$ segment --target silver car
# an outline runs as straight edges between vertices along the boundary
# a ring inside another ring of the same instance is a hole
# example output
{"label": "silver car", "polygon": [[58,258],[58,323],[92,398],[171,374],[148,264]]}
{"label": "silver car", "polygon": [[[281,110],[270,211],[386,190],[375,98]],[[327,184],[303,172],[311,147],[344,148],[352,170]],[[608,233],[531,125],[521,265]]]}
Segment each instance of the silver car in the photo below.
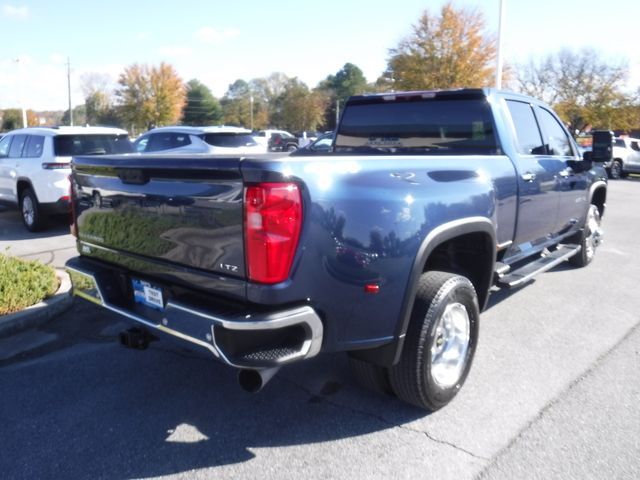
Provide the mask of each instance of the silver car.
{"label": "silver car", "polygon": [[152,129],[138,138],[134,143],[134,151],[141,153],[152,153],[156,152],[167,153],[199,153],[222,154],[239,154],[244,155],[249,154],[266,153],[266,147],[256,142],[248,129],[226,126],[207,126],[201,127],[179,126],[171,126]]}

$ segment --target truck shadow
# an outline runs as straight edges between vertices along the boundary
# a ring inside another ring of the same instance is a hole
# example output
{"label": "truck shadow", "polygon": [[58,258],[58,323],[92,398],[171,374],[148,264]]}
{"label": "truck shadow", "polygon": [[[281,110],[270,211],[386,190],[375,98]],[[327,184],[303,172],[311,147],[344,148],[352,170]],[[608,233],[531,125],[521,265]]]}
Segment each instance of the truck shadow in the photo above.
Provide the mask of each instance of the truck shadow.
{"label": "truck shadow", "polygon": [[[101,342],[85,343],[21,364],[12,364],[0,370],[0,389],[3,393],[0,414],[4,438],[12,440],[0,458],[0,468],[5,478],[146,478],[237,464],[256,459],[252,467],[238,465],[219,471],[241,478],[267,460],[255,451],[287,446],[287,459],[299,457],[301,465],[309,444],[355,437],[390,428],[426,416],[425,412],[405,405],[393,398],[366,392],[353,385],[344,355],[327,355],[284,369],[257,395],[246,394],[238,388],[235,371],[204,357],[195,357],[164,342],[155,343],[145,352],[125,350],[113,343],[106,344]],[[284,460],[265,468],[282,468],[285,474],[288,461]]]}

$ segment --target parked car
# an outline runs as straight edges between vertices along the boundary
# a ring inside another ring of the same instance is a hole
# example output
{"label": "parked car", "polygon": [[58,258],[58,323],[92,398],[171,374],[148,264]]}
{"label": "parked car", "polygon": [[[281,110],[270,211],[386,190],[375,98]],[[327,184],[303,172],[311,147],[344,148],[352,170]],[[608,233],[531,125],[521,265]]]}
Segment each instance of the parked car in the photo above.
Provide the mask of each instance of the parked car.
{"label": "parked car", "polygon": [[629,173],[640,173],[640,139],[625,137],[614,138],[613,151],[613,160],[609,163],[605,165],[608,174],[611,179],[615,179],[626,178]]}
{"label": "parked car", "polygon": [[37,127],[14,130],[6,134],[0,141],[0,202],[19,206],[24,224],[28,230],[35,231],[43,229],[50,215],[70,213],[69,195],[69,176],[71,172],[70,164],[72,156],[129,153],[133,151],[126,130],[103,127]]}
{"label": "parked car", "polygon": [[271,135],[268,146],[269,146],[269,151],[274,152],[278,152],[282,151],[291,152],[296,151],[299,147],[299,139],[293,135],[287,132],[278,132]]}
{"label": "parked car", "polygon": [[249,129],[227,126],[205,126],[201,127],[181,126],[170,126],[152,129],[138,138],[134,143],[134,150],[139,153],[150,153],[154,152],[171,153],[199,153],[222,154],[248,154],[265,153],[268,149],[256,142]]}
{"label": "parked car", "polygon": [[294,156],[313,155],[322,153],[326,153],[330,152],[332,147],[334,136],[334,132],[328,132],[319,136],[317,139],[303,147],[291,153],[291,155]]}
{"label": "parked car", "polygon": [[253,134],[254,139],[260,144],[268,148],[270,147],[272,140],[274,135],[279,135],[286,138],[293,138],[293,135],[287,131],[283,130],[273,129],[267,129],[263,130],[259,130]]}

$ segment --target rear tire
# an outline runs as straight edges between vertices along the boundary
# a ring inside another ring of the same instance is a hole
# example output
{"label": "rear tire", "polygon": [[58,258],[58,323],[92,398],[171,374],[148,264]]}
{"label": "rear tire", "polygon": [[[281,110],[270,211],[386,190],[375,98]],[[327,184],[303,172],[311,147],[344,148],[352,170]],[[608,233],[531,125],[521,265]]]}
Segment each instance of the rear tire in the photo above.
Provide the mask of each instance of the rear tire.
{"label": "rear tire", "polygon": [[390,381],[395,394],[401,399],[411,404],[430,411],[434,411],[448,404],[455,396],[463,385],[470,370],[478,339],[479,325],[479,308],[476,292],[470,281],[465,277],[447,272],[431,271],[423,274],[420,281],[400,361],[390,369]]}
{"label": "rear tire", "polygon": [[45,227],[45,223],[39,203],[35,194],[31,188],[25,188],[20,195],[20,203],[19,205],[22,216],[23,223],[28,230],[32,232],[36,232],[41,230]]}
{"label": "rear tire", "polygon": [[349,356],[349,365],[353,376],[357,383],[364,388],[375,392],[393,395],[393,391],[390,382],[388,369],[384,367],[372,364],[363,360],[357,359]]}
{"label": "rear tire", "polygon": [[574,266],[579,268],[584,267],[591,263],[595,255],[595,252],[601,240],[601,230],[600,232],[601,219],[599,210],[596,205],[591,204],[589,208],[583,229],[580,241],[581,251],[569,259],[569,263]]}

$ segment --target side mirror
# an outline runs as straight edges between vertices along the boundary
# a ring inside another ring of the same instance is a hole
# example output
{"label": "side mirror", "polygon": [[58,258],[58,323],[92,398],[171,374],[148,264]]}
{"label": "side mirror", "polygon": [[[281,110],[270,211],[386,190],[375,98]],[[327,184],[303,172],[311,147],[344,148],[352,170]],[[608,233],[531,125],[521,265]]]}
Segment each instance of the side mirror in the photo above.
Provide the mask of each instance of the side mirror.
{"label": "side mirror", "polygon": [[591,160],[595,162],[604,162],[602,163],[610,162],[613,158],[613,154],[612,149],[614,136],[612,131],[594,131],[592,135],[593,140],[592,145],[592,151]]}

